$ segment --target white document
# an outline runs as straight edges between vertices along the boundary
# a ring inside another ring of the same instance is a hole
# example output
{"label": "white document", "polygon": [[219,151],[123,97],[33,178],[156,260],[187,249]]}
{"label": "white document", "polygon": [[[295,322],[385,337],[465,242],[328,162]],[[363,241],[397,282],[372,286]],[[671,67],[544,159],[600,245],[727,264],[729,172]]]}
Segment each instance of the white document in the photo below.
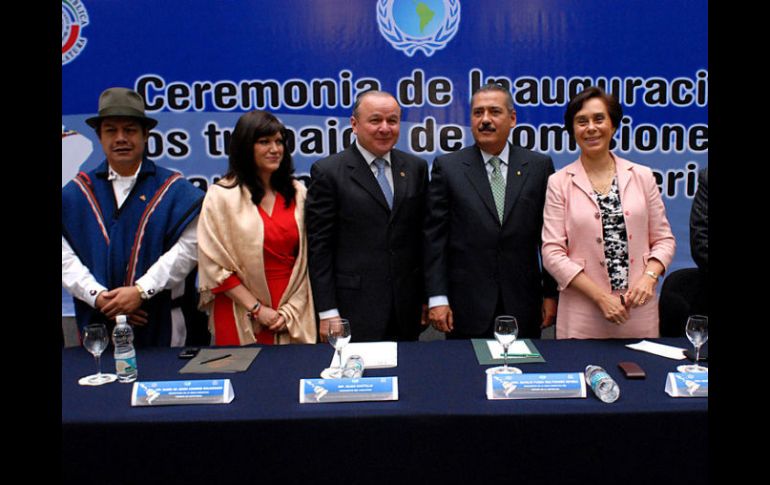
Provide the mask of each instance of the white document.
{"label": "white document", "polygon": [[[360,355],[363,359],[365,369],[389,368],[397,367],[397,342],[367,342],[363,343],[351,343],[345,346],[342,352],[342,366],[346,361],[350,355]],[[332,356],[330,367],[336,367],[338,363],[336,352]]]}
{"label": "white document", "polygon": [[[528,357],[532,356],[532,352],[524,341],[518,340],[512,343],[508,348],[508,359],[516,356],[521,357]],[[495,340],[488,340],[487,343],[492,358],[497,359],[503,359],[503,348],[501,344]]]}
{"label": "white document", "polygon": [[682,360],[686,358],[684,354],[685,349],[652,342],[645,340],[643,340],[637,343],[625,345],[629,348],[646,352],[672,359],[677,360]]}

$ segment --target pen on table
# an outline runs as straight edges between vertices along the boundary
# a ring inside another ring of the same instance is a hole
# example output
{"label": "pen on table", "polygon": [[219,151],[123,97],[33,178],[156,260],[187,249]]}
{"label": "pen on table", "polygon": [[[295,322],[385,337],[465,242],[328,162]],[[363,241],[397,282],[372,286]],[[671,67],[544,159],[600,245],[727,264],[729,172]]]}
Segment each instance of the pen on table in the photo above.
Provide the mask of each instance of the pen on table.
{"label": "pen on table", "polygon": [[541,354],[537,353],[509,353],[507,354],[501,354],[508,357],[541,357]]}
{"label": "pen on table", "polygon": [[232,354],[226,354],[224,355],[209,359],[205,361],[200,362],[200,365],[209,363],[225,359],[232,356]]}

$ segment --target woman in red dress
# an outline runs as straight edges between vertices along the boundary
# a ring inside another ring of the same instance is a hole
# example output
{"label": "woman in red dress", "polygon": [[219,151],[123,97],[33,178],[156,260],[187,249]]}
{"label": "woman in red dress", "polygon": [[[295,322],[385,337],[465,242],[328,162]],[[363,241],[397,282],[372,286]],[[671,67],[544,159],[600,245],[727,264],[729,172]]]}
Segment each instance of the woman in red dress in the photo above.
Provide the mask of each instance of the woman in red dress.
{"label": "woman in red dress", "polygon": [[257,110],[242,115],[235,126],[230,143],[229,169],[222,179],[208,189],[203,205],[198,227],[199,271],[201,298],[200,308],[209,311],[209,327],[215,345],[316,343],[316,330],[313,303],[307,271],[307,242],[304,224],[305,186],[292,177],[293,165],[290,153],[285,148],[285,127],[270,113]]}

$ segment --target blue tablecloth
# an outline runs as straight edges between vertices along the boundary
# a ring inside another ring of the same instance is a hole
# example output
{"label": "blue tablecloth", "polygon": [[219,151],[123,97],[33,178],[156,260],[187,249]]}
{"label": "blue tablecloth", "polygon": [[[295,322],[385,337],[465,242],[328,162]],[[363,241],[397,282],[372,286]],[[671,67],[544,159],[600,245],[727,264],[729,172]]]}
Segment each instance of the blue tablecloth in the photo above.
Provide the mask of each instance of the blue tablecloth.
{"label": "blue tablecloth", "polygon": [[[705,458],[708,445],[707,398],[670,398],[664,391],[666,375],[681,362],[629,349],[624,345],[638,340],[533,341],[547,362],[518,365],[525,373],[582,371],[588,363],[603,366],[621,386],[620,400],[612,404],[601,403],[590,391],[586,399],[560,399],[487,401],[484,369],[477,360],[470,340],[398,343],[398,368],[366,370],[365,376],[399,376],[399,400],[390,402],[299,404],[299,379],[316,377],[330,362],[333,350],[327,345],[264,346],[247,372],[232,374],[178,374],[186,362],[177,358],[179,349],[140,349],[137,354],[140,381],[216,378],[231,378],[236,398],[228,405],[194,405],[131,408],[130,402],[131,385],[115,383],[99,387],[78,386],[77,379],[94,371],[94,358],[82,348],[62,349],[62,394],[63,464],[65,480],[79,483],[100,481],[105,476],[85,466],[85,460],[101,455],[107,468],[125,459],[135,465],[122,472],[127,484],[212,480],[216,483],[270,478],[288,481],[335,481],[339,483],[377,483],[398,479],[475,483],[487,479],[515,478],[518,483],[674,483],[695,483],[708,477],[707,461],[701,467],[683,466],[681,453],[702,452]],[[626,360],[636,361],[648,373],[645,380],[625,380],[616,364]],[[349,465],[340,469],[329,464],[335,450],[341,451]],[[662,343],[688,348],[686,339],[658,339]],[[114,363],[111,355],[103,356],[103,370],[112,370]]]}

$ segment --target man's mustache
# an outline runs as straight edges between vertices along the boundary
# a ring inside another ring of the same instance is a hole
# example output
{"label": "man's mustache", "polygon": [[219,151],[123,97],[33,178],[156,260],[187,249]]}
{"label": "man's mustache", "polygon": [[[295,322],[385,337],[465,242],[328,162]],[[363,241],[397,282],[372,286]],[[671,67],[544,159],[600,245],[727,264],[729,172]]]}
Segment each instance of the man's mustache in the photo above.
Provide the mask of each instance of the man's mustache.
{"label": "man's mustache", "polygon": [[483,132],[495,132],[496,130],[494,126],[490,123],[484,123],[479,127],[478,131]]}

